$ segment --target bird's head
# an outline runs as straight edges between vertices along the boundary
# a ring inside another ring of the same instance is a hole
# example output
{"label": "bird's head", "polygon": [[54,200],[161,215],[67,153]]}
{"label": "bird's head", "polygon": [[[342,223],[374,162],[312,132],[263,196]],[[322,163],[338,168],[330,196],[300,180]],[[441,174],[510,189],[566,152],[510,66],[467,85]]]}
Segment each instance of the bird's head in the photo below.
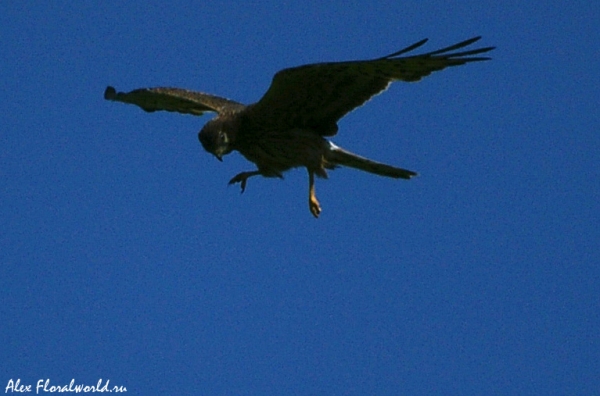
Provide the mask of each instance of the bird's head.
{"label": "bird's head", "polygon": [[233,132],[228,130],[226,123],[217,118],[210,121],[202,128],[198,135],[199,140],[205,150],[215,156],[221,162],[223,156],[230,153],[233,149],[232,144],[232,138]]}

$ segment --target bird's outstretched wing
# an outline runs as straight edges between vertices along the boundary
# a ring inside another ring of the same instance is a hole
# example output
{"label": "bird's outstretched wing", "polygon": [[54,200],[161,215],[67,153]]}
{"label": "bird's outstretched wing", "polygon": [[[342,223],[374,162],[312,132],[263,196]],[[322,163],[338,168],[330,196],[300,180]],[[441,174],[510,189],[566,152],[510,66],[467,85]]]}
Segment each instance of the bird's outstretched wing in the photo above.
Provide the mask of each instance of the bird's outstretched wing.
{"label": "bird's outstretched wing", "polygon": [[140,107],[147,112],[152,112],[162,110],[200,116],[207,112],[215,112],[220,113],[240,110],[246,107],[243,104],[227,99],[204,93],[176,88],[164,88],[162,87],[137,89],[127,93],[119,92],[110,86],[105,89],[104,98],[108,100],[134,104]]}
{"label": "bird's outstretched wing", "polygon": [[477,42],[481,37],[475,37],[442,49],[418,55],[402,57],[401,56],[425,44],[426,38],[406,48],[383,57],[371,60],[312,64],[282,70],[275,74],[270,87],[263,97],[256,103],[247,108],[247,113],[263,124],[282,128],[310,128],[319,132],[324,136],[333,136],[337,131],[337,121],[353,109],[363,104],[373,96],[385,90],[391,82],[400,80],[410,82],[417,81],[433,72],[447,67],[461,65],[470,62],[483,61],[491,58],[474,56],[495,49],[491,47],[462,51],[456,51]]}

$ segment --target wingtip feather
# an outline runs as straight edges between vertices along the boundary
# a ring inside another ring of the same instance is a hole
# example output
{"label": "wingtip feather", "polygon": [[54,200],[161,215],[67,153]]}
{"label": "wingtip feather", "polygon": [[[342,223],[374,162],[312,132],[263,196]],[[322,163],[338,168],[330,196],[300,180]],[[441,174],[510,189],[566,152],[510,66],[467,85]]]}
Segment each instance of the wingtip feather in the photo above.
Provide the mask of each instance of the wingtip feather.
{"label": "wingtip feather", "polygon": [[109,100],[113,100],[116,98],[117,94],[116,90],[115,88],[111,86],[107,86],[107,87],[104,93],[104,99]]}
{"label": "wingtip feather", "polygon": [[430,39],[426,38],[425,38],[409,46],[398,51],[380,58],[381,59],[386,59],[396,57],[403,54],[411,51],[417,48],[422,46]]}

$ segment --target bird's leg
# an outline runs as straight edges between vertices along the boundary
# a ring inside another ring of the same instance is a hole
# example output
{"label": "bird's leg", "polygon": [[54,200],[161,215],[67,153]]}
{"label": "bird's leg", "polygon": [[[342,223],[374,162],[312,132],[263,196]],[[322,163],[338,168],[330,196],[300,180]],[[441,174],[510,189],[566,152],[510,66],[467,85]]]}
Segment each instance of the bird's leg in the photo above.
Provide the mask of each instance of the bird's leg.
{"label": "bird's leg", "polygon": [[242,172],[233,177],[228,183],[228,185],[231,185],[237,183],[241,183],[241,192],[243,193],[245,190],[248,178],[254,176],[262,174],[258,171],[250,171],[248,172]]}
{"label": "bird's leg", "polygon": [[318,218],[321,212],[321,208],[319,203],[316,197],[315,191],[314,178],[314,172],[308,169],[309,177],[309,209],[312,214],[315,218]]}

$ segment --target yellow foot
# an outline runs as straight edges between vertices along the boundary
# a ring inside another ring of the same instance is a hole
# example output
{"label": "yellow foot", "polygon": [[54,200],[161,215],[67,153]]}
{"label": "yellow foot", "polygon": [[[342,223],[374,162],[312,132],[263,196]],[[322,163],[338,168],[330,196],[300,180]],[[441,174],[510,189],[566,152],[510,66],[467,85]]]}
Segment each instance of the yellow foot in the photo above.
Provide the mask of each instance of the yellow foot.
{"label": "yellow foot", "polygon": [[318,218],[321,212],[321,208],[319,203],[316,197],[311,197],[309,200],[309,209],[312,214],[315,218]]}

